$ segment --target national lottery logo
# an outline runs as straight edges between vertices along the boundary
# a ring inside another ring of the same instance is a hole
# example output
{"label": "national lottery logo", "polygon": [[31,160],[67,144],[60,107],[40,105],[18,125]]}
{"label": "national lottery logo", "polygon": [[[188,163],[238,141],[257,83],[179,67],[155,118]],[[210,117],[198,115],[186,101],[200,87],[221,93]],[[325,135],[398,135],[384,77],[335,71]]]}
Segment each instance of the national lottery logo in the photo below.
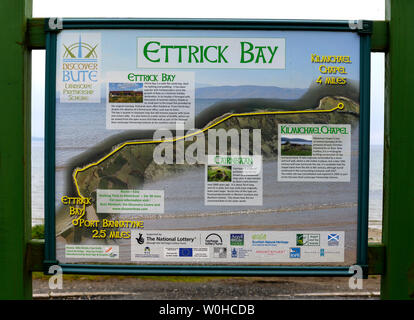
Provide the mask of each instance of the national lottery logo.
{"label": "national lottery logo", "polygon": [[136,240],[139,245],[145,244],[144,243],[145,241],[143,236],[142,233],[139,233],[138,239],[137,237]]}

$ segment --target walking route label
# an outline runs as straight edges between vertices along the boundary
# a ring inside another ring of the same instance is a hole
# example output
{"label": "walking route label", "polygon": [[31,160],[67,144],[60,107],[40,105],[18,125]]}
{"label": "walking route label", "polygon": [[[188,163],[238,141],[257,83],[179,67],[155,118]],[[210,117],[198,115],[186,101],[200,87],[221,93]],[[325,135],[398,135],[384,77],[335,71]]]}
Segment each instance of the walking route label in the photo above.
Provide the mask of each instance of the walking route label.
{"label": "walking route label", "polygon": [[235,21],[233,26],[214,21],[204,24],[199,21],[176,21],[180,27],[172,29],[166,21],[124,20],[69,20],[59,32],[50,32],[48,67],[57,77],[48,80],[47,116],[53,118],[47,129],[48,150],[55,154],[55,160],[46,167],[49,182],[47,223],[48,261],[59,263],[65,268],[83,269],[94,268],[102,273],[154,271],[169,265],[171,273],[186,268],[207,268],[236,267],[246,273],[268,270],[274,273],[294,267],[297,273],[339,270],[345,273],[351,264],[365,265],[364,243],[359,240],[366,230],[364,202],[366,172],[362,170],[367,146],[360,145],[367,127],[369,105],[364,89],[370,78],[363,62],[369,52],[366,45],[370,35],[348,27],[346,23],[315,22]]}

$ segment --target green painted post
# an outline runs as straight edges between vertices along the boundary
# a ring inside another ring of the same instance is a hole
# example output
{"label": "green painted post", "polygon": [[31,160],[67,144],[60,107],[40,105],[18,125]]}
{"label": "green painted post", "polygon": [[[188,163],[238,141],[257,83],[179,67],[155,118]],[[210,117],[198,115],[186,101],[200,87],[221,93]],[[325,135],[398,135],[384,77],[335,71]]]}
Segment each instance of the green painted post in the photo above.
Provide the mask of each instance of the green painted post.
{"label": "green painted post", "polygon": [[31,137],[30,124],[31,120],[30,113],[31,56],[26,44],[26,23],[32,12],[32,0],[0,0],[0,55],[1,67],[0,85],[1,99],[0,106],[1,114],[0,137],[0,299],[28,299],[32,297],[31,275],[26,263],[26,249],[30,234],[31,227],[30,196],[31,174],[30,169],[31,163],[30,159]]}
{"label": "green painted post", "polygon": [[414,225],[414,171],[413,167],[414,149],[414,132],[413,128],[414,110],[413,90],[414,78],[414,0],[386,0],[386,17],[389,22],[389,50],[386,54],[385,95],[384,189],[383,242],[386,250],[385,273],[382,277],[381,294],[381,299],[414,299],[414,251],[413,247]]}

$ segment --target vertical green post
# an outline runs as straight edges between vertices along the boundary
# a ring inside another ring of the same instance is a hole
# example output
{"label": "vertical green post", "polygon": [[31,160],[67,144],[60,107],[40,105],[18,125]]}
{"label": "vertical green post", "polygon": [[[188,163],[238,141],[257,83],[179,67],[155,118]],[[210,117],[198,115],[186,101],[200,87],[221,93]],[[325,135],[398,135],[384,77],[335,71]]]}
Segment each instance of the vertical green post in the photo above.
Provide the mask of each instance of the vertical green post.
{"label": "vertical green post", "polygon": [[389,50],[386,54],[385,81],[385,92],[384,165],[384,200],[383,237],[386,253],[385,273],[382,277],[381,294],[381,299],[414,299],[414,250],[413,246],[414,226],[414,171],[413,167],[414,151],[414,132],[413,128],[414,114],[414,100],[413,96],[414,74],[414,1],[410,0],[386,0],[386,18],[389,22]]}
{"label": "vertical green post", "polygon": [[31,17],[32,9],[32,0],[0,0],[0,59],[2,67],[0,82],[1,101],[0,106],[1,114],[0,137],[0,274],[0,299],[28,299],[32,298],[31,274],[26,265],[26,249],[27,243],[30,238],[31,222],[30,194],[31,178],[31,162],[30,155],[31,141],[30,118],[31,56],[30,51],[26,45],[26,30],[27,18]]}

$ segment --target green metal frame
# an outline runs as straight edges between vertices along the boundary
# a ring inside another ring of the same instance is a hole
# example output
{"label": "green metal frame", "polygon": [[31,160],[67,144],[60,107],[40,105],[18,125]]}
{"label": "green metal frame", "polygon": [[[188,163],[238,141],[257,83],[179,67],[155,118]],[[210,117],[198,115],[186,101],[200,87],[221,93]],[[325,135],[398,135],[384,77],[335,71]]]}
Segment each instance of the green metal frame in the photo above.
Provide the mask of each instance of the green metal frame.
{"label": "green metal frame", "polygon": [[32,289],[31,273],[27,266],[27,244],[31,236],[31,110],[30,106],[31,88],[31,52],[28,48],[26,40],[27,19],[32,16],[32,6],[30,0],[2,0],[0,4],[0,36],[1,42],[0,59],[2,63],[2,74],[0,78],[2,123],[0,127],[0,247],[1,254],[0,263],[0,299],[31,299]]}
{"label": "green metal frame", "polygon": [[44,265],[46,269],[49,266],[57,263],[55,258],[56,250],[56,245],[55,240],[49,241],[56,238],[55,233],[55,146],[55,140],[56,126],[55,128],[56,116],[55,108],[56,100],[56,33],[46,33],[46,75],[45,79],[46,83],[45,90],[45,120],[44,169],[44,195],[45,199],[44,203],[45,217],[45,258]]}
{"label": "green metal frame", "polygon": [[[369,164],[369,145],[370,75],[370,39],[373,25],[371,21],[363,21],[363,29],[350,29],[348,21],[275,20],[250,20],[160,19],[63,19],[63,30],[94,29],[167,29],[242,30],[286,30],[356,32],[360,35],[360,120],[358,206],[357,264],[363,267],[365,277],[368,271],[367,256]],[[45,139],[45,249],[44,272],[47,273],[50,265],[59,264],[65,273],[96,274],[194,275],[218,275],[269,276],[280,275],[303,276],[350,276],[349,266],[334,267],[330,266],[223,266],[129,265],[71,264],[60,264],[56,259],[55,226],[55,123],[56,81],[56,35],[59,30],[48,30],[48,20],[45,20],[46,36],[46,104]]]}
{"label": "green metal frame", "polygon": [[413,61],[414,41],[414,0],[386,0],[386,18],[389,22],[389,39],[388,50],[385,56],[385,93],[384,138],[384,166],[383,209],[383,242],[385,246],[385,271],[381,279],[381,299],[414,299],[414,250],[412,244],[412,240],[414,228],[414,171],[412,162],[414,155],[414,140],[413,121],[414,117],[413,98],[413,89],[414,59]]}

